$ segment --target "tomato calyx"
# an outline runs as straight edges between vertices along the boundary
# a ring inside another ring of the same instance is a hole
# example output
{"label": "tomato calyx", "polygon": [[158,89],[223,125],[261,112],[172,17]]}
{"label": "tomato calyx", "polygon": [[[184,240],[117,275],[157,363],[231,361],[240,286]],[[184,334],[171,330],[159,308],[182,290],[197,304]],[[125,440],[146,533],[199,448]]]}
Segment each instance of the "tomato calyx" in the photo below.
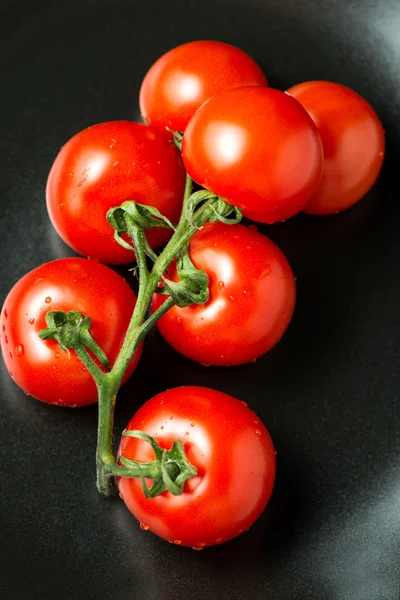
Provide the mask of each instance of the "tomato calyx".
{"label": "tomato calyx", "polygon": [[109,372],[110,366],[109,360],[105,353],[95,341],[89,331],[92,321],[91,317],[83,314],[78,311],[72,310],[67,312],[61,311],[49,311],[46,315],[45,319],[48,327],[39,332],[39,337],[43,340],[51,339],[57,341],[62,350],[67,351],[71,348],[80,353],[86,348],[94,354],[104,368]]}
{"label": "tomato calyx", "polygon": [[[185,482],[197,474],[197,468],[191,464],[188,460],[181,440],[177,439],[169,450],[160,447],[154,438],[144,432],[137,430],[124,430],[122,435],[137,438],[146,441],[152,446],[156,459],[145,463],[128,459],[122,456],[118,457],[119,462],[122,466],[117,465],[112,467],[112,474],[119,477],[140,478],[144,495],[150,499],[167,491],[176,496],[182,494]],[[150,488],[147,486],[146,479],[152,479],[153,483]]]}
{"label": "tomato calyx", "polygon": [[[114,238],[117,243],[128,250],[134,250],[134,245],[126,241],[122,236],[127,233],[133,239],[132,230],[134,228],[142,230],[144,229],[151,230],[155,227],[161,227],[176,230],[174,224],[155,207],[140,204],[134,201],[126,201],[119,206],[112,208],[108,211],[106,216],[109,223],[114,230]],[[147,255],[152,258],[157,257],[150,247],[144,235],[143,237],[144,249]]]}
{"label": "tomato calyx", "polygon": [[189,253],[189,246],[187,245],[179,254],[176,261],[177,273],[179,278],[179,282],[175,282],[163,276],[164,287],[158,288],[158,292],[168,294],[173,300],[175,305],[181,308],[194,304],[204,305],[209,299],[209,277],[205,272],[196,268],[191,259]]}

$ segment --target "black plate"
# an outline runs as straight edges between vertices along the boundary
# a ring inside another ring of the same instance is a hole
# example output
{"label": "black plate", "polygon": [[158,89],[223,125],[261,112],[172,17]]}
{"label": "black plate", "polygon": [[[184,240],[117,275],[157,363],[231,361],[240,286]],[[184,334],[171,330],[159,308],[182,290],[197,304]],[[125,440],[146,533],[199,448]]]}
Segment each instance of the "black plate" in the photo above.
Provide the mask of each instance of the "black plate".
{"label": "black plate", "polygon": [[[298,302],[293,322],[280,345],[256,363],[235,369],[203,368],[176,354],[155,333],[150,336],[140,368],[121,394],[117,410],[116,439],[136,408],[153,394],[168,387],[185,384],[208,385],[246,399],[268,426],[278,450],[278,475],[274,494],[266,513],[250,531],[230,543],[200,552],[174,547],[141,530],[121,501],[105,500],[97,494],[94,483],[96,407],[74,411],[58,409],[24,396],[1,367],[1,476],[0,511],[3,558],[0,579],[0,596],[6,600],[22,599],[203,600],[393,600],[398,596],[400,499],[399,421],[400,255],[398,179],[400,154],[400,0],[180,0],[38,1],[28,4],[5,0],[0,10],[2,95],[0,100],[1,300],[21,275],[43,262],[72,254],[52,230],[45,211],[44,190],[48,170],[60,146],[76,131],[100,121],[138,117],[137,94],[146,69],[166,50],[187,40],[206,38],[232,42],[247,51],[262,65],[272,86],[283,89],[302,80],[323,78],[349,85],[368,99],[380,114],[387,132],[387,156],[381,178],[366,198],[352,209],[335,217],[317,218],[301,215],[283,224],[262,228],[286,252],[298,279]],[[160,376],[151,375],[151,362],[157,362]]]}

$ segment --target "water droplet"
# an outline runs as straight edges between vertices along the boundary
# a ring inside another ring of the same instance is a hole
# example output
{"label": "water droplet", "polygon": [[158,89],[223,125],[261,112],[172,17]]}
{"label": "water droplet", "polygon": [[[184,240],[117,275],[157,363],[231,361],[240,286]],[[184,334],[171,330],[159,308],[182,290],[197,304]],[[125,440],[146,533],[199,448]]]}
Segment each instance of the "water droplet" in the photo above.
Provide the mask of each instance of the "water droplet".
{"label": "water droplet", "polygon": [[174,417],[172,416],[170,416],[170,420],[173,420]]}
{"label": "water droplet", "polygon": [[216,538],[215,542],[218,544],[222,542],[223,540],[223,538],[221,537],[217,538]]}
{"label": "water droplet", "polygon": [[177,317],[176,321],[178,322],[176,323],[181,323],[181,317]]}
{"label": "water droplet", "polygon": [[232,302],[235,298],[235,296],[231,295],[230,294],[229,298]]}
{"label": "water droplet", "polygon": [[55,366],[57,365],[53,365],[52,368],[54,370],[56,370],[57,367]]}
{"label": "water droplet", "polygon": [[189,435],[189,432],[185,432],[185,435]]}
{"label": "water droplet", "polygon": [[261,431],[260,430],[256,430],[255,432],[257,436],[261,436]]}
{"label": "water droplet", "polygon": [[203,550],[206,545],[205,543],[200,543],[196,545],[197,546],[192,547],[192,549],[198,551]]}
{"label": "water droplet", "polygon": [[43,277],[37,277],[34,281],[34,285],[36,285],[36,284],[44,279]]}
{"label": "water droplet", "polygon": [[225,283],[223,281],[219,281],[218,284],[218,288],[222,289],[225,288]]}
{"label": "water droplet", "polygon": [[249,250],[251,250],[251,246],[249,245],[245,247]]}
{"label": "water droplet", "polygon": [[119,497],[123,500],[124,500],[124,497],[122,493],[120,491],[119,493]]}
{"label": "water droplet", "polygon": [[69,406],[74,409],[75,408],[77,407],[77,404],[73,404]]}
{"label": "water droplet", "polygon": [[196,426],[194,425],[196,424],[192,422],[190,425],[192,427]]}
{"label": "water droplet", "polygon": [[13,377],[13,373],[10,371],[9,373],[11,377]]}
{"label": "water droplet", "polygon": [[257,362],[257,358],[255,358],[251,360],[252,363],[256,363]]}
{"label": "water droplet", "polygon": [[181,545],[182,543],[182,541],[177,539],[178,540],[173,540],[173,543],[177,545]]}
{"label": "water droplet", "polygon": [[8,344],[8,338],[6,334],[4,337],[6,343]]}
{"label": "water droplet", "polygon": [[55,357],[56,359],[57,357],[57,359],[61,357],[61,353],[60,352],[56,352]]}
{"label": "water droplet", "polygon": [[9,352],[9,355],[11,359],[13,358],[12,354],[13,353]]}
{"label": "water droplet", "polygon": [[3,332],[4,332],[6,328],[5,329],[5,325],[3,325],[2,328]]}
{"label": "water droplet", "polygon": [[119,163],[118,159],[117,161],[114,162],[113,165],[115,168]]}
{"label": "water droplet", "polygon": [[21,344],[20,344],[15,347],[15,354],[18,356],[22,356],[24,353],[24,346]]}
{"label": "water droplet", "polygon": [[220,358],[223,359],[225,358],[225,355],[220,355]]}
{"label": "water droplet", "polygon": [[52,299],[51,300],[51,296],[50,298],[49,296],[45,298],[45,303],[48,304],[50,303]]}
{"label": "water droplet", "polygon": [[258,278],[259,280],[264,278],[271,274],[271,267],[268,265],[261,273],[259,277]]}
{"label": "water droplet", "polygon": [[250,230],[254,231],[258,231],[258,227],[256,225],[252,224],[253,225],[249,225],[248,228]]}
{"label": "water droplet", "polygon": [[6,308],[4,311],[4,315],[6,319],[8,318],[8,314]]}
{"label": "water droplet", "polygon": [[161,429],[163,430],[164,428],[163,424],[160,428]]}
{"label": "water droplet", "polygon": [[206,367],[210,367],[210,364],[201,363],[200,362],[201,366]]}
{"label": "water droplet", "polygon": [[240,401],[243,405],[247,407],[249,405],[244,401]]}
{"label": "water droplet", "polygon": [[33,325],[35,323],[35,319],[34,318],[30,318],[28,322],[29,322],[29,324]]}
{"label": "water droplet", "polygon": [[145,523],[144,522],[140,522],[140,528],[145,531],[149,530],[149,526]]}
{"label": "water droplet", "polygon": [[73,176],[73,172],[71,170],[69,173],[70,178],[71,177]]}

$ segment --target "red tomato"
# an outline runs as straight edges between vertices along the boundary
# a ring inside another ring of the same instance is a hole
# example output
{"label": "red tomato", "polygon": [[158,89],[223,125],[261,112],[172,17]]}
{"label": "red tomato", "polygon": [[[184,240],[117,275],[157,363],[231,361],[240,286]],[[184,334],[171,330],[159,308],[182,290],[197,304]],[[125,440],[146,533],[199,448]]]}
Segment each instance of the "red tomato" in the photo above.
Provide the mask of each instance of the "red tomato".
{"label": "red tomato", "polygon": [[248,85],[267,86],[267,81],[262,71],[252,58],[240,49],[225,43],[214,41],[194,41],[179,46],[169,51],[156,61],[145,76],[140,91],[140,108],[142,116],[147,123],[162,130],[168,128],[174,131],[184,132],[190,119],[199,107],[208,99],[221,91],[235,87]]}
{"label": "red tomato", "polygon": [[242,209],[245,216],[256,221],[271,223],[287,219],[302,210],[319,185],[322,169],[323,158],[321,141],[315,125],[301,105],[287,94],[269,88],[255,87],[243,87],[230,90],[212,98],[198,110],[188,125],[183,139],[182,154],[185,166],[189,174],[197,183]]}
{"label": "red tomato", "polygon": [[381,122],[372,107],[360,96],[349,88],[335,83],[323,81],[312,81],[296,85],[287,91],[298,100],[311,116],[318,128],[321,136],[325,157],[322,180],[319,188],[305,207],[304,212],[317,215],[324,215],[337,213],[351,206],[363,197],[376,181],[382,165],[385,151],[384,131]]}
{"label": "red tomato", "polygon": [[[273,489],[276,468],[275,449],[267,430],[247,404],[221,392],[201,387],[182,387],[169,390],[156,396],[144,404],[128,424],[127,430],[141,430],[152,436],[162,448],[169,449],[177,438],[182,441],[189,462],[198,469],[197,475],[185,482],[183,494],[176,496],[167,491],[152,499],[147,499],[143,493],[140,479],[119,478],[119,489],[126,506],[141,523],[142,527],[171,542],[200,549],[223,542],[237,536],[253,524],[266,507]],[[153,448],[145,441],[123,436],[117,455],[133,460],[147,462],[155,459]]]}
{"label": "red tomato", "polygon": [[[124,279],[109,268],[96,262],[80,258],[69,258],[52,261],[36,268],[20,279],[8,294],[3,306],[0,319],[1,346],[5,363],[14,381],[28,394],[50,404],[73,407],[86,405],[97,402],[97,393],[94,381],[73,350],[63,351],[55,340],[40,340],[38,333],[46,328],[45,315],[50,310],[70,311],[77,310],[92,318],[90,333],[113,363],[121,346],[136,300],[134,293]],[[125,380],[134,371],[140,359],[141,349],[132,358]]]}
{"label": "red tomato", "polygon": [[[48,211],[54,227],[65,242],[78,252],[93,259],[112,264],[128,263],[134,260],[133,253],[119,245],[114,239],[114,231],[106,220],[106,214],[109,208],[117,206],[127,200],[134,200],[140,203],[154,206],[173,222],[179,219],[185,183],[185,175],[178,151],[166,137],[155,129],[136,123],[125,121],[117,121],[94,125],[77,134],[63,146],[50,171],[46,191]],[[169,229],[155,228],[146,234],[152,247],[156,248],[166,241],[170,234]]]}
{"label": "red tomato", "polygon": [[[252,228],[241,225],[208,224],[193,236],[190,243],[190,256],[195,266],[208,274],[210,295],[206,305],[194,305],[184,308],[172,307],[158,322],[159,331],[168,343],[180,353],[205,365],[237,365],[254,360],[266,352],[280,340],[291,319],[295,304],[295,280],[287,259],[273,242]],[[152,307],[153,311],[166,299],[164,295],[154,294]],[[175,264],[168,269],[168,278],[178,281]]]}

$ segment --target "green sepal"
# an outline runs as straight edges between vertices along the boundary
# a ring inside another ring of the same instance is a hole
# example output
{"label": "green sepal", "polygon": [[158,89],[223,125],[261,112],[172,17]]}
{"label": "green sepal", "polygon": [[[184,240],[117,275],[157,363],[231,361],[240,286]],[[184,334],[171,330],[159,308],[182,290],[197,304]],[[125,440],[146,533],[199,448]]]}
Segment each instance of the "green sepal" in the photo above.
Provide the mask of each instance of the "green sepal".
{"label": "green sepal", "polygon": [[39,337],[43,340],[51,339],[57,341],[61,349],[65,351],[72,349],[83,346],[92,351],[104,368],[110,370],[110,364],[108,358],[104,352],[92,337],[89,331],[92,322],[91,318],[77,311],[72,310],[67,312],[59,311],[50,311],[46,314],[45,319],[48,327],[39,332]]}
{"label": "green sepal", "polygon": [[179,281],[175,282],[163,277],[165,288],[174,301],[175,305],[181,308],[194,304],[198,304],[203,305],[209,300],[209,278],[207,273],[196,268],[191,260],[189,252],[188,244],[178,255],[176,265]]}
{"label": "green sepal", "polygon": [[[132,478],[140,478],[144,495],[148,498],[153,498],[166,491],[170,491],[174,495],[181,495],[186,481],[197,474],[197,468],[192,465],[187,459],[182,442],[178,439],[173,443],[172,447],[168,450],[161,448],[155,439],[141,431],[135,430],[125,430],[122,435],[133,437],[147,441],[153,448],[156,458],[155,460],[144,463],[128,459],[122,456],[119,457],[119,461],[126,469],[126,474],[121,475],[120,470],[117,475]],[[153,482],[150,488],[147,486],[146,479],[152,479]]]}

